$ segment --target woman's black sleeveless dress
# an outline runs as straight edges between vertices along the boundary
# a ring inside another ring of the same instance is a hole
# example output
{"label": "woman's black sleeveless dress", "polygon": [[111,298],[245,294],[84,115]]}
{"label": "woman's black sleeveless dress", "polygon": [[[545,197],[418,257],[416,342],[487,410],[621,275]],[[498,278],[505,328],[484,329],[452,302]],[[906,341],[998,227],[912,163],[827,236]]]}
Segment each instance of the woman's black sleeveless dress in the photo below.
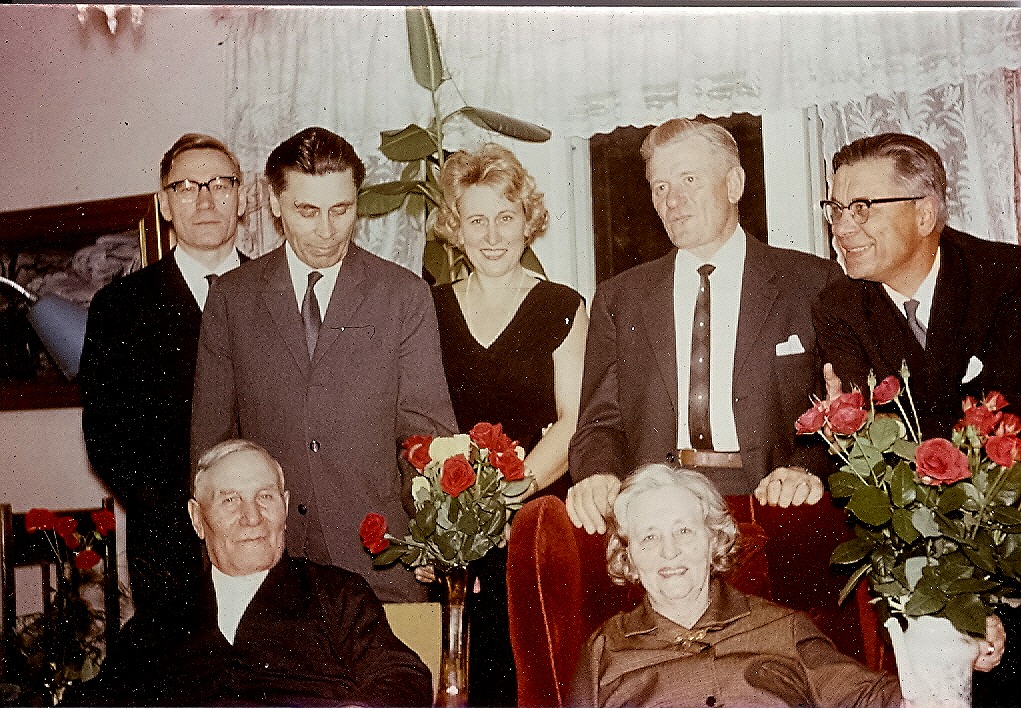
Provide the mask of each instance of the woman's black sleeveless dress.
{"label": "woman's black sleeveless dress", "polygon": [[[509,324],[489,347],[482,347],[470,332],[451,285],[436,286],[433,291],[439,325],[444,368],[459,430],[467,433],[477,422],[502,423],[504,432],[529,452],[541,438],[543,430],[557,419],[552,355],[569,333],[582,298],[570,287],[540,280],[526,296]],[[475,595],[469,587],[468,608],[470,640],[469,704],[473,706],[516,706],[516,681],[508,627],[506,584],[506,549],[496,548],[470,567],[480,582],[481,592]],[[543,492],[564,496],[569,483],[567,474]]]}

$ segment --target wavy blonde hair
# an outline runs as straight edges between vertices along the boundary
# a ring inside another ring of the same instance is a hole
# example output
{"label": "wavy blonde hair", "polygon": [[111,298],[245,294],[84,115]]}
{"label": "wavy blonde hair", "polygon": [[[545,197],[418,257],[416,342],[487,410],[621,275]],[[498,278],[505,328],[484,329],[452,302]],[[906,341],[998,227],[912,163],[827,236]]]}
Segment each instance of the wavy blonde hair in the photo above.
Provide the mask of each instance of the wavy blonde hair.
{"label": "wavy blonde hair", "polygon": [[442,204],[430,215],[430,228],[442,239],[452,245],[458,245],[461,225],[459,201],[469,187],[480,185],[491,187],[509,201],[521,204],[526,221],[525,234],[525,246],[529,245],[546,232],[549,220],[543,193],[537,190],[534,179],[510,150],[495,143],[486,143],[474,152],[461,150],[452,154],[445,162],[439,178],[443,194]]}

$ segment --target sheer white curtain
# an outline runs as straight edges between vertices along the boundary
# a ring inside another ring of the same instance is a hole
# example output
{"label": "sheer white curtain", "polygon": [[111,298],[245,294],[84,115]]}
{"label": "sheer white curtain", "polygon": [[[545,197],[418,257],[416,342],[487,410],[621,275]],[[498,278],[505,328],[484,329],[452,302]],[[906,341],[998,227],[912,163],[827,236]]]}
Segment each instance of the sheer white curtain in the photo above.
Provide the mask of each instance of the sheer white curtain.
{"label": "sheer white curtain", "polygon": [[[819,106],[824,119],[827,155],[846,140],[881,124],[931,137],[938,149],[950,148],[950,178],[968,182],[968,190],[955,185],[955,223],[981,234],[1009,240],[1018,178],[1014,159],[1004,160],[1012,131],[1009,71],[1021,68],[1021,10],[1006,8],[857,9],[853,8],[443,8],[432,10],[446,66],[454,80],[442,100],[453,109],[463,101],[545,125],[559,138],[586,137],[624,125],[647,125],[675,116],[718,115]],[[411,78],[403,8],[236,8],[227,17],[233,41],[228,42],[227,80],[232,92],[227,111],[227,139],[239,148],[245,169],[259,171],[270,148],[305,125],[324,125],[348,137],[368,164],[371,182],[394,178],[400,169],[377,154],[378,132],[429,119],[429,94]],[[401,213],[362,228],[358,239],[377,253],[419,270],[422,229]],[[872,120],[872,104],[885,102],[897,121]],[[476,137],[472,129],[462,127],[451,143]],[[941,107],[922,114],[933,101]]]}

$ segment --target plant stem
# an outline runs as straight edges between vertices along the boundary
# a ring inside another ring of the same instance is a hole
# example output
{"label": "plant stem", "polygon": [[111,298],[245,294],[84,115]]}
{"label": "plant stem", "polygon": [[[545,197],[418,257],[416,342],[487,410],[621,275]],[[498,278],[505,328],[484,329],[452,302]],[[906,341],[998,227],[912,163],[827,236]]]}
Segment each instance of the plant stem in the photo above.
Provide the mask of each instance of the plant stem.
{"label": "plant stem", "polygon": [[912,415],[915,425],[913,430],[907,422],[907,416],[898,400],[898,406],[904,414],[904,420],[911,433],[913,438],[916,443],[920,442],[921,429],[916,407],[911,392],[910,387],[905,380],[905,390],[907,394],[911,409]]}

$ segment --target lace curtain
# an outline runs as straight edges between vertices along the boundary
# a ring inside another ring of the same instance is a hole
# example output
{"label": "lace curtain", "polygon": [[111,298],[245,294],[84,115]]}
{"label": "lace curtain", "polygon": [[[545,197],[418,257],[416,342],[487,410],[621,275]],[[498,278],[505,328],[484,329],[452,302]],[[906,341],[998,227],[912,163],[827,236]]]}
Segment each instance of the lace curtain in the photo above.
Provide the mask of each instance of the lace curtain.
{"label": "lace curtain", "polygon": [[[953,181],[953,223],[977,234],[1017,241],[1016,108],[1017,69],[1021,68],[1021,10],[1006,8],[859,9],[855,8],[443,8],[431,9],[446,66],[452,77],[440,99],[446,111],[467,103],[496,110],[549,127],[557,140],[609,131],[621,125],[647,125],[680,115],[751,113],[818,107],[823,117],[826,155],[847,140],[882,126],[917,132],[944,151]],[[238,149],[244,169],[259,174],[270,149],[305,125],[324,125],[348,137],[367,164],[370,183],[395,178],[401,169],[378,154],[378,132],[429,119],[429,94],[411,78],[403,8],[248,8],[219,10],[230,32],[226,46],[229,95],[226,120],[228,142]],[[363,220],[355,240],[377,253],[419,272],[424,230],[401,211],[380,220]],[[265,185],[249,180],[258,210],[246,222],[246,234],[266,249],[279,240],[268,213]],[[450,147],[477,139],[478,130],[455,125]]]}

